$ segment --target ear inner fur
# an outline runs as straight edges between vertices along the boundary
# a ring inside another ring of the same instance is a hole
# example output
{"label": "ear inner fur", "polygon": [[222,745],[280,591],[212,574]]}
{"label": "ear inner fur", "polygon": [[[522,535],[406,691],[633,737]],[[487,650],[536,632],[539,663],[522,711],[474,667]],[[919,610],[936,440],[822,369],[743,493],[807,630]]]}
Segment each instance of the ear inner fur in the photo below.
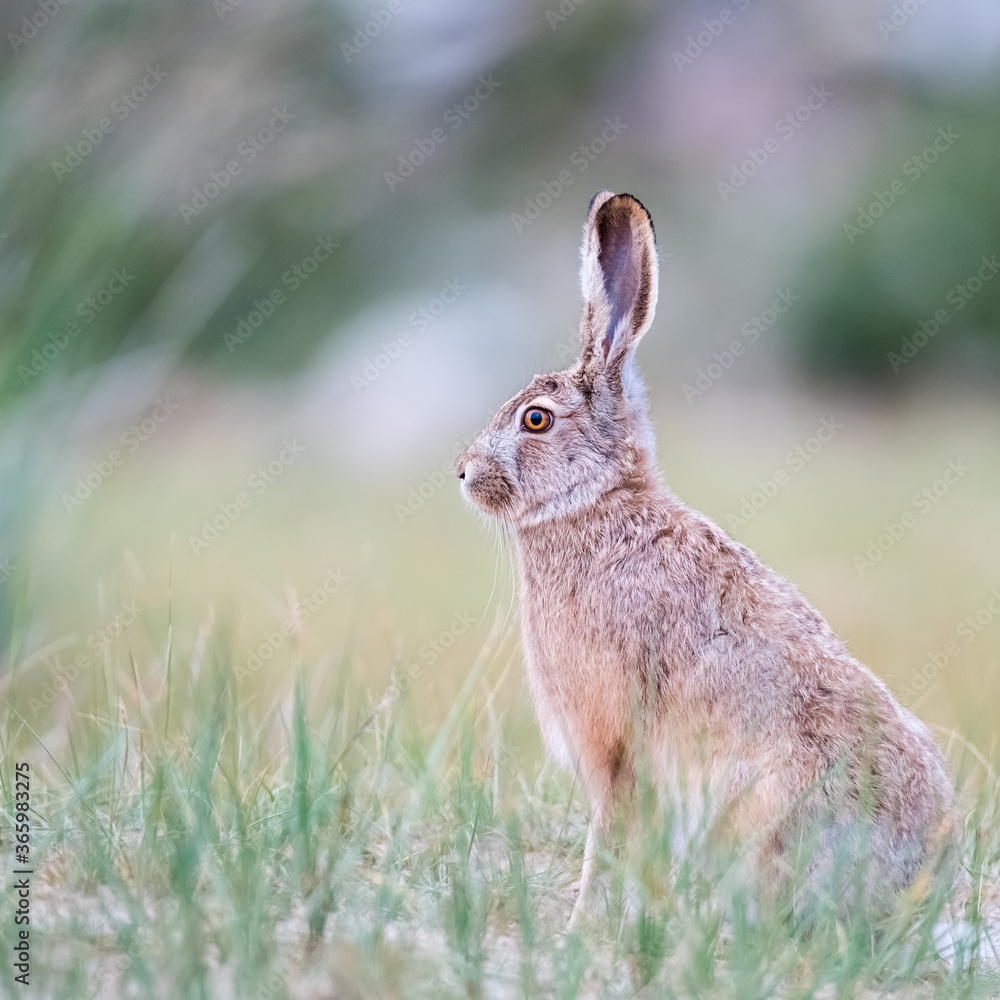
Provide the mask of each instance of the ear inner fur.
{"label": "ear inner fur", "polygon": [[655,234],[649,213],[637,199],[627,194],[616,195],[602,191],[592,202],[584,228],[582,248],[581,284],[585,301],[584,315],[581,321],[581,351],[579,367],[594,377],[605,371],[613,388],[620,389],[622,371],[634,348],[652,319],[655,306],[657,277]]}
{"label": "ear inner fur", "polygon": [[640,285],[640,270],[637,262],[635,240],[632,229],[632,212],[630,206],[615,198],[606,203],[598,210],[596,224],[599,248],[598,259],[602,270],[605,292],[611,304],[611,314],[607,329],[602,340],[604,359],[608,359],[616,334],[632,311],[633,303],[638,296]]}

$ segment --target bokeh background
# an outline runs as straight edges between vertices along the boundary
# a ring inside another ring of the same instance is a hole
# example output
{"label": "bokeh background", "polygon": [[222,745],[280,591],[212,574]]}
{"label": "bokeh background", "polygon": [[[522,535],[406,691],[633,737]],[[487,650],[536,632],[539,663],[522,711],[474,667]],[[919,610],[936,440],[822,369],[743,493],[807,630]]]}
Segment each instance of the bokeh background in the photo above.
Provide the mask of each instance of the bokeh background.
{"label": "bokeh background", "polygon": [[[490,0],[486,3],[292,0],[11,0],[0,9],[0,678],[3,695],[54,753],[66,751],[73,717],[107,713],[107,689],[162,688],[170,655],[195,680],[207,635],[224,622],[234,663],[262,703],[284,699],[299,668],[317,693],[343,665],[374,704],[404,675],[416,719],[433,733],[496,619],[514,613],[509,545],[462,504],[451,467],[456,452],[534,371],[567,365],[576,346],[578,233],[590,196],[604,188],[635,193],[654,215],[661,258],[660,312],[639,353],[656,417],[665,481],[801,587],[860,657],[948,741],[951,730],[993,759],[1000,688],[1000,416],[996,386],[1000,363],[1000,9],[988,0],[847,0],[837,5]],[[540,751],[514,640],[497,696],[526,760]]]}

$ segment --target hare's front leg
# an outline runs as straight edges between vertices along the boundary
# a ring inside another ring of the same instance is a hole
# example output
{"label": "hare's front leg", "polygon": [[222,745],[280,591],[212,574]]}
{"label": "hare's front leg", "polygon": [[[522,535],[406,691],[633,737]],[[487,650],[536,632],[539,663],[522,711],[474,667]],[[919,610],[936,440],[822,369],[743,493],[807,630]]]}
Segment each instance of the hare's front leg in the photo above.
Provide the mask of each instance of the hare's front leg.
{"label": "hare's front leg", "polygon": [[592,739],[584,742],[579,763],[590,797],[592,809],[584,853],[579,892],[573,908],[568,926],[569,931],[574,930],[586,908],[587,898],[595,867],[598,843],[607,844],[613,817],[625,806],[629,804],[634,784],[634,770],[622,740],[602,741],[593,739],[594,730],[590,730]]}
{"label": "hare's front leg", "polygon": [[597,829],[603,825],[599,812],[595,812],[591,817],[585,845],[579,892],[571,914],[567,929],[571,932],[575,929],[586,907],[586,901],[595,863],[597,836]]}

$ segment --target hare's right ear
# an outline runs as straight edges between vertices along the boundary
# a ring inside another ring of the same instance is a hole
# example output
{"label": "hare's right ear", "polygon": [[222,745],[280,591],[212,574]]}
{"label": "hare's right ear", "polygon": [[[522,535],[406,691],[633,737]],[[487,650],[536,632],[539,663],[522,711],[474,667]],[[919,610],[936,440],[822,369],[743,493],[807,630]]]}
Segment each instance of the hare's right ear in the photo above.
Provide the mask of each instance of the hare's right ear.
{"label": "hare's right ear", "polygon": [[634,196],[602,191],[592,200],[583,232],[581,282],[585,305],[581,328],[581,367],[593,375],[602,370],[619,377],[624,364],[651,323],[654,315],[658,288],[658,265],[652,219],[644,207]]}

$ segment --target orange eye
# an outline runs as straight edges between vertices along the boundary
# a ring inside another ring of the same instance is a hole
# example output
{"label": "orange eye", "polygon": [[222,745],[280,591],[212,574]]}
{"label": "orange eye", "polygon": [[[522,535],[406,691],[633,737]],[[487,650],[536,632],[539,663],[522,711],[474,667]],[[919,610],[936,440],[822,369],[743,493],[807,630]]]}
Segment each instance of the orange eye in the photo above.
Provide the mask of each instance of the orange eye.
{"label": "orange eye", "polygon": [[552,414],[547,410],[536,407],[527,410],[524,415],[523,420],[523,425],[525,429],[531,432],[538,433],[546,431],[551,425],[553,421]]}

